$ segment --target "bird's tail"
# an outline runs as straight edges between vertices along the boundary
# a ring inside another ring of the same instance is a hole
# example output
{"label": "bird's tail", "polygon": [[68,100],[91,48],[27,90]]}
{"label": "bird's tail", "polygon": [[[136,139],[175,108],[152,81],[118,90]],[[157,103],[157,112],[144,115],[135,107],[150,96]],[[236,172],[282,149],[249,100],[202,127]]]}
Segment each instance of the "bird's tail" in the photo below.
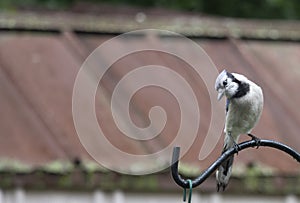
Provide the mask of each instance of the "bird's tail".
{"label": "bird's tail", "polygon": [[[234,155],[231,155],[226,161],[221,164],[217,170],[216,174],[217,186],[217,191],[221,190],[220,189],[220,188],[224,191],[227,185],[228,185],[229,179],[231,175],[232,171],[232,167],[234,159]],[[222,154],[229,149],[235,146],[236,144],[237,139],[235,140],[230,136],[226,135],[223,149]]]}

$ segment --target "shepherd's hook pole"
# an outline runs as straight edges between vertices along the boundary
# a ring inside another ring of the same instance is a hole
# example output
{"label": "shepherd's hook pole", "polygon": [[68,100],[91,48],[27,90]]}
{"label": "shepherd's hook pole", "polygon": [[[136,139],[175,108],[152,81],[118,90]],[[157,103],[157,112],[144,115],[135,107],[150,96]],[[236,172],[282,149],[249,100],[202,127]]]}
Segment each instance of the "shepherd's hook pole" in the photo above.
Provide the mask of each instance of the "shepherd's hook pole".
{"label": "shepherd's hook pole", "polygon": [[[260,142],[258,142],[254,140],[250,140],[250,141],[243,142],[238,145],[238,151],[234,148],[232,148],[223,153],[218,159],[201,174],[196,178],[192,180],[191,179],[192,184],[192,188],[199,186],[202,183],[225,161],[231,156],[238,152],[251,147],[269,147],[277,149],[282,151],[288,154],[293,157],[296,161],[300,163],[300,153],[288,146],[276,141],[268,140],[260,140]],[[186,189],[190,187],[190,179],[183,179],[180,175],[178,171],[178,167],[180,154],[180,147],[174,147],[173,149],[172,162],[171,168],[172,176],[175,182],[181,187]]]}

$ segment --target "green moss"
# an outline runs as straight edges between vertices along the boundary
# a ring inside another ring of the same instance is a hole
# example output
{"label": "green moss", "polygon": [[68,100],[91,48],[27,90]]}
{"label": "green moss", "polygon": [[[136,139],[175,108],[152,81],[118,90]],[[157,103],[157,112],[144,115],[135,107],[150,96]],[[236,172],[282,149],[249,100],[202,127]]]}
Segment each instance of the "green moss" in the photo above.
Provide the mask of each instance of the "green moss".
{"label": "green moss", "polygon": [[122,176],[118,184],[119,187],[125,190],[135,190],[140,191],[138,190],[153,191],[157,191],[159,186],[159,185],[158,181],[156,177],[151,175],[147,176],[136,176],[124,175],[126,176]]}
{"label": "green moss", "polygon": [[16,160],[2,159],[0,161],[0,172],[4,172],[8,171],[14,173],[29,173],[33,170],[31,166],[28,165]]}
{"label": "green moss", "polygon": [[59,187],[66,188],[70,188],[72,185],[72,180],[70,174],[65,174],[67,175],[63,175],[59,178],[58,183]]}
{"label": "green moss", "polygon": [[93,161],[88,160],[84,160],[86,161],[83,161],[83,165],[86,172],[90,173],[101,172],[109,172],[109,170],[103,167],[98,163]]}
{"label": "green moss", "polygon": [[261,191],[262,191],[267,194],[275,194],[273,193],[277,190],[276,189],[274,185],[274,178],[272,177],[264,177],[263,181],[260,177],[260,183],[262,184]]}
{"label": "green moss", "polygon": [[45,175],[46,174],[42,171],[35,171],[35,175],[39,178],[36,178],[40,181],[36,181],[35,184],[36,188],[41,189],[46,189],[47,187],[47,185],[46,185],[44,180],[43,179]]}
{"label": "green moss", "polygon": [[297,178],[296,191],[296,193],[294,194],[300,195],[300,173]]}
{"label": "green moss", "polygon": [[272,172],[271,168],[261,165],[261,164],[254,163],[250,165],[245,169],[245,173],[243,174],[244,178],[243,177],[244,183],[244,185],[247,190],[251,192],[259,192],[263,191],[265,192],[272,193],[274,190],[274,186],[271,179],[270,178],[273,173],[273,170]]}
{"label": "green moss", "polygon": [[124,176],[123,178],[122,176],[119,182],[119,186],[123,189],[127,189],[133,186],[132,183],[132,179],[131,181],[130,176]]}
{"label": "green moss", "polygon": [[94,178],[94,174],[96,173],[92,172],[87,172],[85,176],[85,180],[87,185],[89,186],[93,186],[94,184],[93,180]]}
{"label": "green moss", "polygon": [[158,182],[156,178],[152,176],[142,176],[144,177],[139,177],[135,179],[133,183],[134,185],[133,189],[139,190],[143,189],[144,190],[148,190],[149,192],[149,190],[153,191],[158,189]]}
{"label": "green moss", "polygon": [[109,174],[105,174],[102,178],[99,183],[97,183],[96,182],[97,186],[99,186],[105,190],[112,190],[116,188],[115,175],[112,173],[107,173]]}
{"label": "green moss", "polygon": [[193,165],[181,163],[179,165],[179,173],[183,175],[183,176],[190,177],[195,177],[199,175],[200,174],[201,174],[200,168]]}
{"label": "green moss", "polygon": [[1,188],[8,188],[13,186],[13,180],[12,175],[8,174],[7,174],[1,178],[0,185]]}
{"label": "green moss", "polygon": [[54,161],[52,162],[51,162],[43,166],[41,169],[46,172],[60,174],[70,172],[74,169],[74,167],[72,163],[67,161]]}
{"label": "green moss", "polygon": [[286,183],[287,184],[283,185],[282,189],[285,193],[290,194],[300,194],[300,175],[297,176],[299,177],[292,177],[294,176],[284,178],[286,179]]}

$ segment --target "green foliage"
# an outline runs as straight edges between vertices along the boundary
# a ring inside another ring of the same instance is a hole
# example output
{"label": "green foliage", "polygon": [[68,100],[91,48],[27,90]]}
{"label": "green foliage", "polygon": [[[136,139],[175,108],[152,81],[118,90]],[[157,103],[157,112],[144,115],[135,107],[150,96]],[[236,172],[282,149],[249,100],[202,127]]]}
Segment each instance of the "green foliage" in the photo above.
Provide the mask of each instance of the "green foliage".
{"label": "green foliage", "polygon": [[64,9],[68,8],[75,3],[76,0],[1,0],[0,3],[0,10],[14,10],[20,8],[29,8],[56,9]]}
{"label": "green foliage", "polygon": [[58,9],[66,9],[79,2],[90,2],[96,4],[107,3],[117,5],[131,5],[145,7],[160,7],[181,10],[192,11],[215,15],[234,17],[250,18],[281,19],[300,19],[300,5],[298,0],[243,0],[245,1],[237,0],[226,0],[228,1],[220,0],[175,0],[171,1],[167,0],[85,0],[87,1],[81,0],[0,0],[0,10],[11,10],[19,8],[35,8]]}
{"label": "green foliage", "polygon": [[255,18],[267,18],[265,19],[274,18],[278,18],[293,19],[300,18],[300,8],[298,0],[256,0],[248,1],[232,0],[228,0],[224,3],[222,3],[226,1],[218,0],[212,0],[208,1],[204,1],[203,11],[214,14],[234,17]]}

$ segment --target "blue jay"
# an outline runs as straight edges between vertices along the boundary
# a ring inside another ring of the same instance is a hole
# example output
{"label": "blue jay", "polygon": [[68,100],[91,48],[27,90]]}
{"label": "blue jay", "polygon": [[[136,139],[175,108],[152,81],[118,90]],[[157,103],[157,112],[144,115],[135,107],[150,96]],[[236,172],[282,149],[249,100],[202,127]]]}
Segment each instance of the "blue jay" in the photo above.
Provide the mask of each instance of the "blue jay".
{"label": "blue jay", "polygon": [[[247,134],[259,144],[259,139],[250,133],[260,118],[263,107],[263,96],[262,89],[257,85],[248,79],[244,76],[236,73],[230,73],[225,70],[223,70],[216,79],[215,88],[218,92],[218,100],[220,100],[225,94],[226,98],[226,117],[224,133],[225,133],[224,144],[222,153],[229,149],[233,147],[238,151],[238,140],[241,134]],[[216,174],[217,186],[217,192],[221,187],[224,192],[227,185],[232,171],[232,167],[234,156],[232,156],[218,167]]]}

